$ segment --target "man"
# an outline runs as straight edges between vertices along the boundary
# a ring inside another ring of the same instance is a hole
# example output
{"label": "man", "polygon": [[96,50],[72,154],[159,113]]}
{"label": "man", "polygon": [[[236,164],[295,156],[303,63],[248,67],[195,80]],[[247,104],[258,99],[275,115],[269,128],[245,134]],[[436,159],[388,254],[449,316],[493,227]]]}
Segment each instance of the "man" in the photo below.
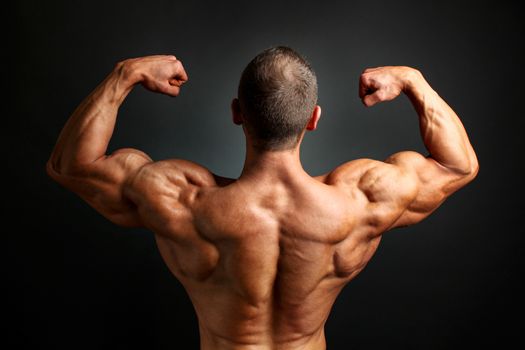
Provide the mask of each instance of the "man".
{"label": "man", "polygon": [[120,149],[109,156],[105,153],[112,134],[119,106],[134,86],[140,84],[151,91],[176,96],[188,78],[180,60],[173,56],[154,56],[125,60],[83,101],[65,125],[47,167],[50,176],[65,187],[75,192],[108,219],[117,224],[132,227],[143,226],[154,232],[160,253],[170,269],[186,288],[197,312],[202,349],[325,349],[324,326],[333,303],[341,289],[362,270],[375,252],[383,233],[394,228],[415,224],[429,215],[451,194],[471,181],[478,172],[477,158],[459,118],[428,84],[419,71],[408,67],[382,67],[365,70],[360,79],[359,95],[366,106],[393,99],[403,92],[409,97],[418,114],[423,140],[430,154],[427,158],[415,152],[399,152],[384,161],[361,159],[348,162],[321,176],[311,177],[301,168],[299,148],[306,130],[316,130],[321,114],[317,101],[317,81],[312,68],[299,54],[287,47],[276,47],[264,51],[252,60],[242,74],[237,97],[232,102],[233,123],[241,125],[246,137],[246,161],[239,179],[223,178],[192,162],[176,159],[154,162],[143,152],[132,149]]}

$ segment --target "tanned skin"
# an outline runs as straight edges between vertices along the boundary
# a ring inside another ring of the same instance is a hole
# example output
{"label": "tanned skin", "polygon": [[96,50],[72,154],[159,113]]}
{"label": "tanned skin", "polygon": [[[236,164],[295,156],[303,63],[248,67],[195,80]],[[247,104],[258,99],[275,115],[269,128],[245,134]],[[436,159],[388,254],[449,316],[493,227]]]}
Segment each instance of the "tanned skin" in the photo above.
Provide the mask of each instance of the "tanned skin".
{"label": "tanned skin", "polygon": [[[418,114],[421,134],[429,156],[409,151],[394,154],[384,161],[365,159],[352,160],[321,176],[311,177],[302,168],[299,155],[300,142],[295,148],[286,151],[258,152],[244,126],[247,148],[245,164],[239,179],[223,178],[190,161],[173,159],[156,162],[138,149],[121,149],[107,156],[106,151],[113,131],[119,107],[133,87],[139,84],[152,91],[176,97],[188,78],[181,61],[172,56],[151,56],[121,61],[109,75],[78,107],[63,128],[47,166],[48,174],[60,184],[77,194],[113,223],[130,227],[145,227],[154,232],[160,253],[171,271],[187,290],[198,316],[202,349],[326,349],[324,326],[334,301],[344,286],[364,268],[376,250],[383,233],[394,228],[418,223],[440,206],[447,197],[471,181],[478,173],[478,161],[460,119],[414,68],[396,66],[367,69],[361,74],[359,95],[366,106],[394,99],[403,92],[408,96]],[[245,118],[235,98],[232,104],[233,119],[236,124],[243,124]],[[321,111],[317,105],[305,130],[315,130]]]}

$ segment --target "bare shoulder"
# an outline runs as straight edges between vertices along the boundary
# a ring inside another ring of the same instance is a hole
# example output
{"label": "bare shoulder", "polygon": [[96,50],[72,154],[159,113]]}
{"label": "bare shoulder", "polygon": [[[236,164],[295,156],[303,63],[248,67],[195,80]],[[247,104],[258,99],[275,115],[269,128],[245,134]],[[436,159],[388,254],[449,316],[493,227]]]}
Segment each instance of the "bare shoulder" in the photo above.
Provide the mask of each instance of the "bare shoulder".
{"label": "bare shoulder", "polygon": [[160,193],[171,193],[173,197],[178,197],[181,191],[186,190],[193,190],[206,187],[218,186],[225,178],[215,175],[203,166],[191,161],[179,159],[168,159],[147,164],[140,169],[133,178],[131,178],[127,185],[128,193],[132,196],[139,193],[143,196],[155,196]]}
{"label": "bare shoulder", "polygon": [[[356,193],[362,194],[367,203],[376,205],[385,204],[394,207],[404,207],[417,195],[417,176],[407,167],[403,167],[391,162],[389,157],[385,162],[366,158],[355,160],[342,164],[323,177],[325,184],[333,186],[354,198]],[[398,156],[393,156],[401,161],[405,161],[406,154]]]}
{"label": "bare shoulder", "polygon": [[169,159],[151,163],[142,168],[136,176],[153,180],[154,179],[164,178],[165,180],[177,185],[181,185],[188,184],[200,187],[216,186],[220,178],[205,167],[201,165],[191,161],[180,159]]}
{"label": "bare shoulder", "polygon": [[405,154],[394,155],[390,157],[385,161],[381,161],[365,158],[353,160],[342,164],[329,173],[320,177],[325,184],[344,188],[350,186],[355,186],[362,190],[368,189],[372,187],[376,188],[382,185],[408,185],[415,182],[414,174],[409,168],[400,166],[395,162],[406,162],[413,157],[403,152]]}
{"label": "bare shoulder", "polygon": [[192,219],[192,212],[195,201],[201,191],[209,188],[219,186],[223,178],[215,175],[206,168],[196,163],[180,159],[169,159],[144,165],[125,185],[124,194],[136,207],[143,224],[159,235],[173,238],[174,235],[187,234],[193,232]]}
{"label": "bare shoulder", "polygon": [[337,187],[343,190],[348,189],[354,189],[365,190],[371,187],[375,187],[387,185],[385,181],[394,182],[401,176],[401,172],[398,167],[386,162],[366,158],[362,158],[343,163],[330,172],[320,177],[325,184]]}
{"label": "bare shoulder", "polygon": [[352,184],[357,184],[364,173],[375,166],[379,165],[380,162],[372,159],[362,158],[344,163],[338,166],[330,172],[321,176],[316,177],[325,184],[340,187],[345,187]]}

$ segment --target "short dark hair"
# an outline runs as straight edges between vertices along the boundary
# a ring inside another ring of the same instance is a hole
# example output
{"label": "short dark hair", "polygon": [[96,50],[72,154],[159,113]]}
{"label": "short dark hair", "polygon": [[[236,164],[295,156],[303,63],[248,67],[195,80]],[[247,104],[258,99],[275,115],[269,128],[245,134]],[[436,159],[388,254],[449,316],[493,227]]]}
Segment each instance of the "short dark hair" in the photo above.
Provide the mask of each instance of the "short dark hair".
{"label": "short dark hair", "polygon": [[253,59],[244,70],[239,83],[238,94],[241,108],[246,120],[246,126],[250,135],[255,138],[254,146],[260,150],[281,150],[293,148],[297,143],[311,116],[317,101],[317,81],[315,73],[311,66],[299,53],[288,47],[280,46],[264,50]]}

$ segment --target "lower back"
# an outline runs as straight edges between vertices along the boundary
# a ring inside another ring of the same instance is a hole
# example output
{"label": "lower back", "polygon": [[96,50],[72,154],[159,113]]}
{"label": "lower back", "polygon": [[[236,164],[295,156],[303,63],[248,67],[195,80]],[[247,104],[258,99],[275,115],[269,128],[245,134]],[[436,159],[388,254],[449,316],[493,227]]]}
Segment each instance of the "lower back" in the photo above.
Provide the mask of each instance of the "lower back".
{"label": "lower back", "polygon": [[200,336],[201,350],[228,350],[232,349],[239,350],[273,350],[277,349],[282,350],[325,350],[326,346],[324,330],[322,329],[314,334],[299,336],[286,341],[280,341],[270,336],[262,337],[250,341],[234,340],[227,339],[221,336],[215,336],[202,329],[200,331]]}

